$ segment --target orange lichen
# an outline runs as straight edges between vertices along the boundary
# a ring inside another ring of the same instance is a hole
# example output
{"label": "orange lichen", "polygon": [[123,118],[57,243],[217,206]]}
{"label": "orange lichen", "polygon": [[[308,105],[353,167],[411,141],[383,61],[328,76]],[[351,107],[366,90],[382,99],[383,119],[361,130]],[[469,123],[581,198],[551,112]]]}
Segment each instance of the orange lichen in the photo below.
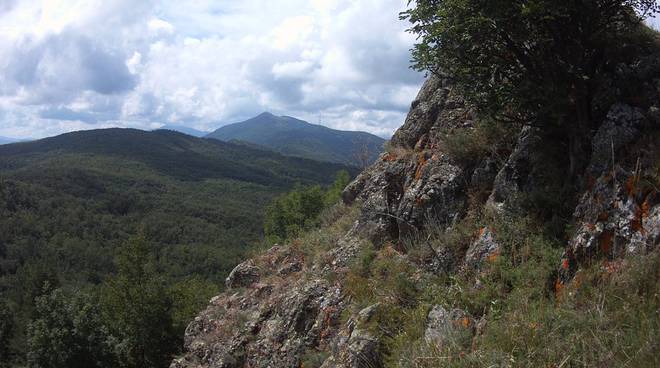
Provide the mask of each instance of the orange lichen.
{"label": "orange lichen", "polygon": [[496,262],[500,255],[500,251],[498,250],[494,252],[487,256],[487,262],[492,263]]}
{"label": "orange lichen", "polygon": [[423,169],[427,161],[425,153],[421,153],[418,157],[417,164],[417,168],[415,174],[415,180],[419,180],[421,178],[423,171]]}
{"label": "orange lichen", "polygon": [[645,234],[645,231],[643,227],[643,218],[645,217],[643,212],[643,208],[638,206],[635,210],[633,218],[631,221],[630,225],[632,230],[640,233]]}
{"label": "orange lichen", "polygon": [[605,254],[609,254],[612,248],[614,235],[614,232],[610,230],[606,230],[600,235],[599,240],[599,247],[602,253]]}
{"label": "orange lichen", "polygon": [[470,327],[471,323],[470,319],[468,317],[464,317],[461,319],[461,323],[464,328],[466,328]]}
{"label": "orange lichen", "polygon": [[603,211],[605,212],[600,213],[597,218],[598,221],[606,221],[609,217],[609,213],[607,211]]}
{"label": "orange lichen", "polygon": [[333,332],[331,328],[334,323],[334,316],[338,310],[332,306],[325,309],[320,336],[321,340],[327,337]]}
{"label": "orange lichen", "polygon": [[560,298],[560,295],[562,291],[565,287],[564,283],[558,278],[557,278],[554,284],[554,288],[555,296],[556,298]]}
{"label": "orange lichen", "polygon": [[479,229],[479,233],[478,236],[481,237],[483,236],[488,229],[487,227],[483,227]]}
{"label": "orange lichen", "polygon": [[610,275],[613,274],[617,273],[622,267],[622,262],[620,261],[612,261],[604,260],[603,263],[603,268],[606,274]]}
{"label": "orange lichen", "polygon": [[627,179],[627,180],[625,184],[626,192],[629,196],[634,196],[637,191],[637,184],[639,180],[639,176],[632,176]]}

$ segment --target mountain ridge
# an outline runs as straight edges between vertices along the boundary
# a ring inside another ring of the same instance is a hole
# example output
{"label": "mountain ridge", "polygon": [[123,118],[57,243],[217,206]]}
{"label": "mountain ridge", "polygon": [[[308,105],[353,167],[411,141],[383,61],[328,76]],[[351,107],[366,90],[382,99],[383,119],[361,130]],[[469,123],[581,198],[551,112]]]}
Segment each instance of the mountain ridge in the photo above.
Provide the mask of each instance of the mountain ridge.
{"label": "mountain ridge", "polygon": [[205,137],[226,141],[237,140],[255,144],[266,147],[287,155],[309,158],[322,161],[337,162],[362,167],[374,161],[382,151],[385,139],[366,132],[336,130],[322,125],[313,124],[290,116],[277,116],[267,111],[255,117],[244,121],[226,125],[210,133]]}
{"label": "mountain ridge", "polygon": [[[174,131],[168,130],[145,131],[127,128],[111,128],[71,132],[35,141],[17,143],[0,146],[0,169],[29,164],[29,160],[37,160],[50,152],[95,154],[119,156],[141,161],[162,172],[169,172],[181,179],[196,180],[224,175],[231,179],[242,180],[254,180],[263,184],[284,184],[288,171],[297,172],[295,168],[299,168],[314,178],[321,178],[314,172],[320,169],[326,174],[348,168],[338,164],[316,162],[308,159],[285,156],[271,151],[210,139],[198,138]],[[284,173],[285,177],[275,179],[274,171]],[[16,157],[11,162],[6,157]],[[186,165],[171,165],[182,162]]]}

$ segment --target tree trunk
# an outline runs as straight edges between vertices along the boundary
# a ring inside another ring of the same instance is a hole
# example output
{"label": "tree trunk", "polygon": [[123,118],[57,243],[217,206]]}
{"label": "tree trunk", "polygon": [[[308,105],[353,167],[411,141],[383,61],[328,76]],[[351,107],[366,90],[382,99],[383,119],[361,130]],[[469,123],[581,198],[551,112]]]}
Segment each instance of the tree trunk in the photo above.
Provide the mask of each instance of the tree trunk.
{"label": "tree trunk", "polygon": [[567,130],[568,136],[570,176],[573,183],[579,184],[580,178],[586,167],[589,160],[590,151],[589,146],[590,139],[589,134],[591,127],[591,101],[587,98],[581,98],[576,103],[575,113],[576,111],[575,121],[571,124]]}

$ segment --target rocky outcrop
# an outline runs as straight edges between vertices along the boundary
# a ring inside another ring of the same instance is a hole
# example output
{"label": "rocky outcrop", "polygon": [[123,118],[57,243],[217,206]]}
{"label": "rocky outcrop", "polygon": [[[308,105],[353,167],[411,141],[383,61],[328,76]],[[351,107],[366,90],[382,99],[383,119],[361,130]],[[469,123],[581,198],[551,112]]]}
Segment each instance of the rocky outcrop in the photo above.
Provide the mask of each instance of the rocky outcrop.
{"label": "rocky outcrop", "polygon": [[[263,255],[245,264],[239,265],[232,274],[251,276],[247,278],[230,277],[232,286],[243,285],[242,289],[235,291],[231,290],[213,299],[207,309],[194,319],[186,330],[184,344],[187,354],[172,363],[171,368],[207,368],[268,367],[298,367],[302,356],[309,350],[320,347],[326,348],[334,343],[339,327],[339,318],[345,302],[339,284],[328,281],[320,273],[312,277],[300,277],[300,272],[312,265],[303,265],[303,254],[289,248],[274,247]],[[262,270],[275,270],[270,273],[263,272],[257,283],[253,277],[258,264]],[[343,243],[350,247],[352,239],[345,239]]]}
{"label": "rocky outcrop", "polygon": [[476,325],[475,320],[464,311],[460,309],[453,309],[450,311],[439,305],[435,305],[431,310],[428,315],[426,323],[426,329],[424,334],[424,338],[427,343],[432,345],[439,349],[451,344],[459,343],[459,340],[471,339],[475,332]]}
{"label": "rocky outcrop", "polygon": [[[544,183],[550,177],[561,184],[564,178],[561,170],[548,172],[548,160],[557,154],[565,154],[562,147],[546,147],[546,137],[538,128],[528,127],[521,130],[514,146],[471,165],[456,162],[444,151],[443,138],[461,129],[473,129],[475,116],[453,89],[449,80],[441,76],[432,76],[427,80],[412,106],[405,123],[395,134],[388,149],[377,162],[360,174],[342,193],[343,203],[359,207],[360,213],[351,230],[328,250],[310,259],[295,244],[277,247],[236,267],[227,279],[227,291],[216,298],[188,327],[185,338],[186,354],[172,363],[172,368],[300,367],[304,355],[319,353],[316,360],[323,368],[382,367],[382,344],[371,320],[380,308],[378,304],[359,310],[345,294],[345,274],[367,239],[383,250],[391,249],[402,262],[409,262],[414,271],[411,280],[421,280],[423,273],[436,275],[458,273],[476,277],[475,288],[479,288],[479,278],[488,272],[488,265],[507,253],[507,238],[486,223],[475,224],[458,248],[444,242],[428,246],[430,256],[414,264],[410,256],[398,248],[409,235],[417,235],[432,221],[438,232],[453,228],[476,209],[499,219],[510,216],[519,199],[535,191],[547,195]],[[640,254],[656,249],[660,241],[660,194],[654,185],[657,175],[660,114],[660,67],[650,70],[634,65],[628,74],[650,76],[648,81],[640,81],[646,90],[644,104],[635,105],[604,96],[598,100],[607,116],[591,138],[592,151],[585,175],[586,189],[581,187],[572,219],[575,229],[568,240],[555,285],[560,288],[572,279],[579,268],[592,263]],[[434,305],[427,315],[424,336],[425,342],[440,350],[458,341],[464,348],[475,341],[487,322],[475,312],[475,318],[464,311]],[[476,200],[468,195],[471,190],[486,193]],[[565,217],[574,209],[572,200]],[[555,280],[553,272],[548,284]]]}
{"label": "rocky outcrop", "polygon": [[543,159],[539,153],[542,142],[541,133],[537,128],[525,127],[520,133],[516,146],[504,165],[497,174],[494,180],[491,194],[488,200],[488,206],[502,212],[505,208],[513,206],[518,196],[533,186],[538,175],[535,171],[542,167],[541,163]]}
{"label": "rocky outcrop", "polygon": [[343,199],[348,205],[360,200],[363,209],[358,228],[362,234],[379,244],[408,235],[422,228],[425,222],[431,218],[448,224],[459,217],[466,208],[466,188],[473,174],[451,160],[439,147],[442,135],[454,129],[469,129],[473,124],[474,115],[455,93],[446,79],[433,75],[425,84],[413,104],[405,123],[396,133],[391,141],[391,149],[347,187],[343,194]]}
{"label": "rocky outcrop", "polygon": [[611,107],[604,122],[592,139],[592,148],[591,161],[588,168],[588,174],[598,176],[612,166],[613,163],[617,161],[617,156],[621,157],[623,150],[640,137],[641,131],[646,122],[646,119],[641,109],[618,103]]}
{"label": "rocky outcrop", "polygon": [[379,307],[379,303],[363,309],[355,316],[351,318],[341,331],[341,336],[336,345],[333,353],[324,363],[321,368],[377,368],[382,367],[382,358],[380,352],[380,341],[366,326],[371,320],[374,314]]}
{"label": "rocky outcrop", "polygon": [[230,289],[249,286],[254,283],[258,281],[260,277],[260,272],[259,268],[254,265],[251,259],[236,266],[230,273],[225,282],[226,287]]}
{"label": "rocky outcrop", "polygon": [[466,253],[463,263],[467,267],[474,268],[478,268],[486,262],[493,261],[498,257],[501,251],[500,245],[496,242],[492,230],[487,227],[485,227],[480,230],[479,235],[475,241],[471,244]]}
{"label": "rocky outcrop", "polygon": [[580,266],[601,260],[606,261],[637,253],[645,253],[656,248],[660,240],[660,231],[658,215],[660,211],[660,198],[657,188],[651,184],[653,174],[652,169],[657,163],[657,141],[641,151],[631,151],[631,145],[645,137],[643,131],[650,132],[651,136],[658,136],[658,132],[653,130],[652,123],[642,109],[622,104],[615,104],[610,109],[606,119],[594,136],[592,142],[591,162],[586,170],[590,180],[589,187],[582,195],[573,215],[576,228],[563,256],[559,270],[558,286],[570,281]]}

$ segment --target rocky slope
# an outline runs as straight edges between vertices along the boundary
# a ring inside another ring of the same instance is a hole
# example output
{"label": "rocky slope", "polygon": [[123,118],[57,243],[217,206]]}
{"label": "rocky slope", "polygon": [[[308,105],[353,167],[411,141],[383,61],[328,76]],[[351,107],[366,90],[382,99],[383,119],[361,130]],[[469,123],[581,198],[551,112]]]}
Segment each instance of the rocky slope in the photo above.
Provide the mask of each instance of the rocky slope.
{"label": "rocky slope", "polygon": [[[606,118],[593,133],[590,160],[574,202],[567,200],[559,204],[573,208],[571,218],[561,219],[561,211],[546,214],[543,202],[532,198],[553,196],[565,188],[561,161],[553,165],[548,159],[562,153],[562,146],[548,147],[544,134],[528,126],[503,139],[503,143],[469,163],[457,158],[448,142],[448,138],[477,130],[477,118],[454,91],[447,77],[430,76],[415,100],[404,125],[397,131],[387,152],[347,187],[343,195],[347,213],[333,218],[325,225],[333,231],[321,241],[309,235],[284,246],[276,246],[263,254],[236,267],[227,280],[227,291],[218,297],[187,328],[185,342],[186,354],[173,362],[171,368],[303,367],[379,367],[385,364],[381,334],[375,332],[372,321],[387,301],[385,297],[364,309],[350,290],[351,266],[369,244],[376,246],[378,257],[396,259],[413,269],[409,280],[420,285],[427,275],[468,274],[479,290],[479,269],[510,249],[502,235],[486,224],[462,246],[451,246],[451,241],[435,242],[424,257],[413,257],[406,247],[410,238],[423,245],[429,230],[447,232],[470,220],[475,212],[486,213],[497,221],[513,218],[515,212],[535,210],[544,225],[571,223],[563,253],[549,279],[547,291],[556,294],[570,286],[581,269],[601,265],[605,269],[622,266],[630,257],[655,252],[660,240],[660,201],[657,188],[660,147],[660,54],[638,63],[621,69],[625,78],[637,80],[645,98],[629,99],[623,94],[598,100],[608,105]],[[462,336],[475,340],[488,326],[488,313],[477,314],[449,305],[436,304],[425,310],[423,340],[439,348]],[[394,364],[405,366],[426,366],[419,363],[405,365],[403,359]]]}

